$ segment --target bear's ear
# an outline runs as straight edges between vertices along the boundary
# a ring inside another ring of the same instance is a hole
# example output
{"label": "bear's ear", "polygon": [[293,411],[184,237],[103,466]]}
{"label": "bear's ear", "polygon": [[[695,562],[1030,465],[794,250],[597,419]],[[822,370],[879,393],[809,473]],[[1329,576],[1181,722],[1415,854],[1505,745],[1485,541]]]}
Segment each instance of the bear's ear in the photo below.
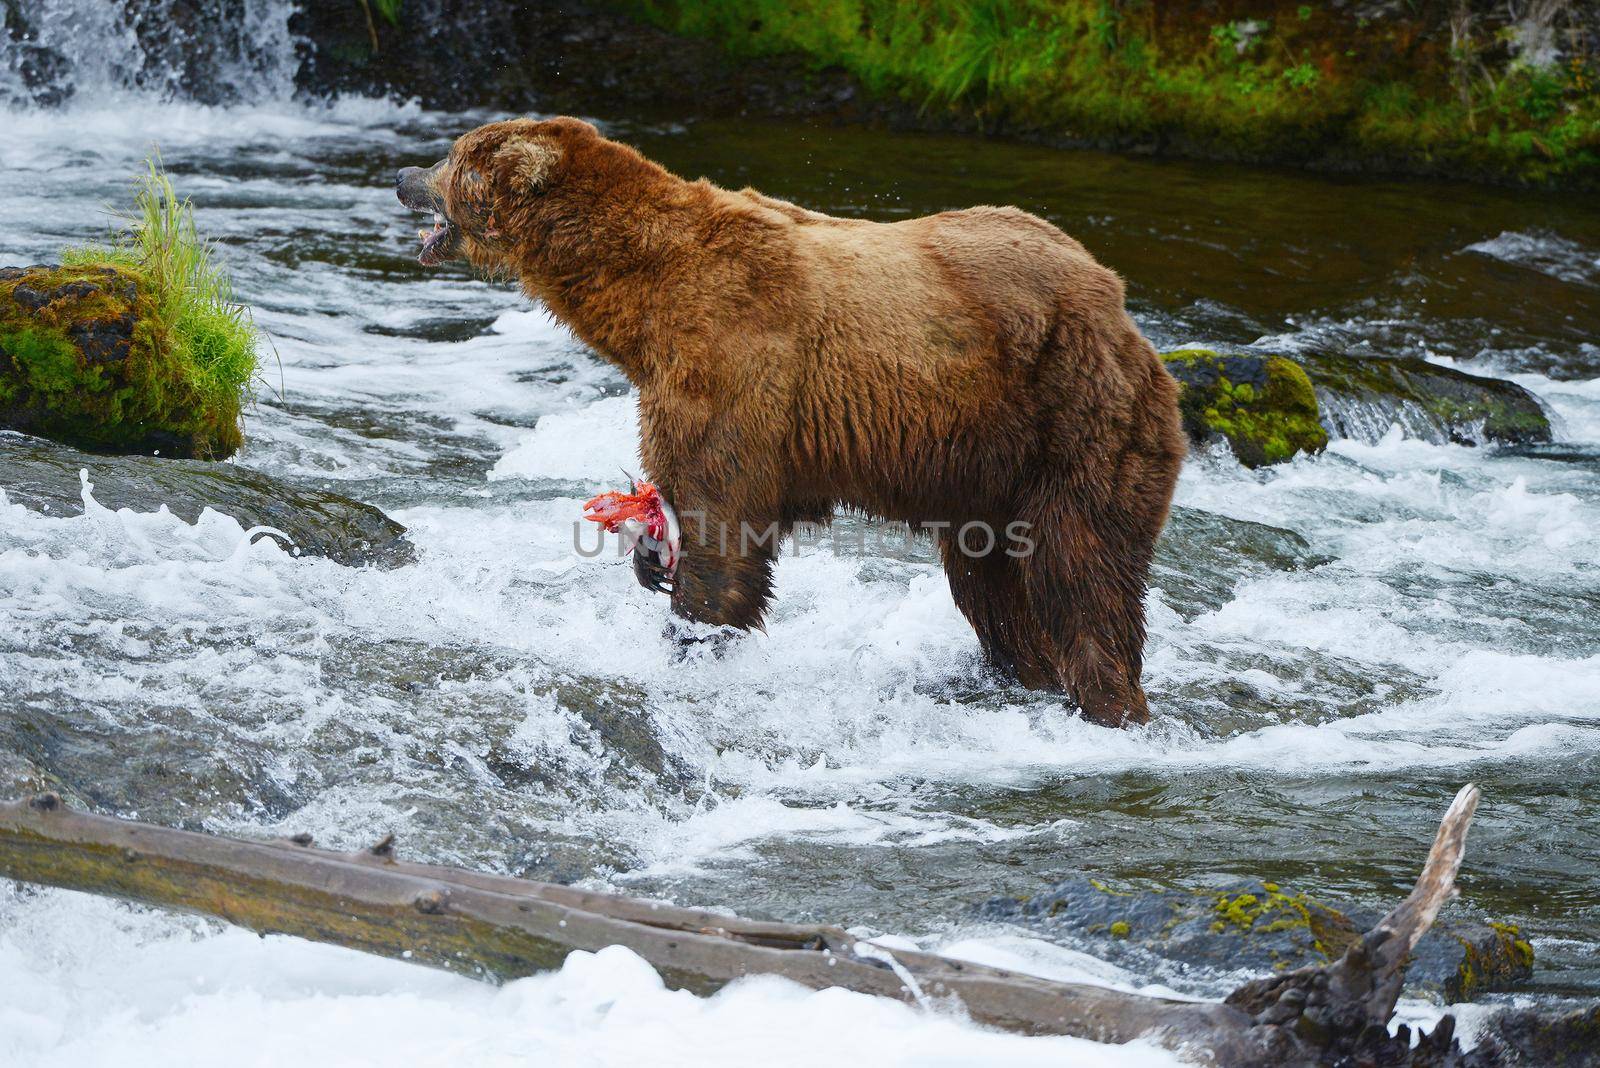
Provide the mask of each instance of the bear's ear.
{"label": "bear's ear", "polygon": [[535,190],[543,187],[555,165],[561,159],[561,150],[551,139],[544,137],[518,137],[506,141],[495,153],[495,160],[512,181],[525,188]]}

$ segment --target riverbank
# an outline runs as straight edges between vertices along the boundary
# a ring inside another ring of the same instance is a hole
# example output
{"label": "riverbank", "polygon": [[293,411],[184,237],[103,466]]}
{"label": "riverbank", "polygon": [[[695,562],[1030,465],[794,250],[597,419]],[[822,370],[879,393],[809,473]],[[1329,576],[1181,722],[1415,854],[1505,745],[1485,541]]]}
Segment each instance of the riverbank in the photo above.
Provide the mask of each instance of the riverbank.
{"label": "riverbank", "polygon": [[1559,1],[1534,5],[1448,4],[1241,3],[1157,4],[1135,0],[986,0],[978,3],[836,0],[683,3],[678,0],[622,0],[622,6],[652,24],[687,36],[717,40],[734,56],[752,58],[799,53],[816,69],[839,68],[857,78],[872,95],[912,106],[925,123],[963,125],[1029,140],[1351,171],[1418,174],[1554,186],[1593,187],[1600,178],[1600,13]]}

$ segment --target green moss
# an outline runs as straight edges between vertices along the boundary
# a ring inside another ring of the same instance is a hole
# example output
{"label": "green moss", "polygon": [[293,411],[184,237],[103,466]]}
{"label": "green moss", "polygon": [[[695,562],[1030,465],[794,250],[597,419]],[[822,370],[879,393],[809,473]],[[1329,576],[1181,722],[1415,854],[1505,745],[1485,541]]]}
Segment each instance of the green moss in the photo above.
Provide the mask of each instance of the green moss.
{"label": "green moss", "polygon": [[1480,945],[1458,937],[1463,949],[1463,958],[1455,976],[1445,982],[1446,999],[1454,1002],[1469,1001],[1486,990],[1503,986],[1507,980],[1530,974],[1534,960],[1532,945],[1521,937],[1520,929],[1516,924],[1490,923],[1489,927],[1496,933],[1489,944]]}
{"label": "green moss", "polygon": [[1448,436],[1465,440],[1521,443],[1551,440],[1549,419],[1536,399],[1521,387],[1504,380],[1482,378],[1450,368],[1436,366],[1416,358],[1360,358],[1307,353],[1299,358],[1317,388],[1344,398],[1371,403],[1402,405],[1427,418]]}
{"label": "green moss", "polygon": [[1273,933],[1303,929],[1311,939],[1311,948],[1325,959],[1331,960],[1342,954],[1356,935],[1354,925],[1342,913],[1329,908],[1302,894],[1284,894],[1274,882],[1261,883],[1261,892],[1246,892],[1235,895],[1221,893],[1214,895],[1212,907],[1214,918],[1210,926],[1211,932],[1219,934],[1232,930],[1244,936],[1254,931]]}
{"label": "green moss", "polygon": [[1577,56],[1565,69],[1531,70],[1479,26],[1470,58],[1449,48],[1450,35],[1430,26],[1431,14],[1392,15],[1369,27],[1330,5],[1258,4],[1247,19],[1217,24],[1215,7],[1123,3],[1087,0],[620,0],[617,5],[675,32],[711,38],[742,57],[799,52],[821,67],[843,67],[879,95],[898,96],[929,110],[977,117],[983,124],[1109,143],[1165,144],[1208,155],[1297,161],[1353,157],[1448,173],[1591,185],[1600,180],[1600,101],[1593,57]]}
{"label": "green moss", "polygon": [[1118,938],[1127,938],[1130,933],[1130,925],[1124,921],[1115,921],[1110,924],[1109,929],[1111,936]]}
{"label": "green moss", "polygon": [[[196,236],[190,203],[180,200],[154,164],[136,186],[135,209],[122,236],[113,245],[65,250],[60,268],[37,269],[0,281],[0,423],[99,451],[146,452],[221,459],[241,445],[240,415],[256,371],[258,336],[245,310],[233,302],[226,277],[211,263],[209,247]],[[16,298],[25,285],[27,300]]]}
{"label": "green moss", "polygon": [[1284,461],[1301,452],[1314,453],[1325,448],[1329,436],[1321,424],[1316,394],[1304,370],[1290,359],[1276,356],[1224,356],[1210,350],[1192,349],[1163,354],[1163,359],[1182,384],[1180,406],[1187,430],[1199,441],[1216,434],[1226,438],[1239,461],[1251,468]]}
{"label": "green moss", "polygon": [[6,352],[14,362],[22,380],[15,389],[29,388],[35,391],[52,394],[84,390],[99,392],[105,388],[104,378],[98,368],[82,366],[76,346],[60,330],[36,326],[25,325],[9,328],[0,326],[0,351]]}

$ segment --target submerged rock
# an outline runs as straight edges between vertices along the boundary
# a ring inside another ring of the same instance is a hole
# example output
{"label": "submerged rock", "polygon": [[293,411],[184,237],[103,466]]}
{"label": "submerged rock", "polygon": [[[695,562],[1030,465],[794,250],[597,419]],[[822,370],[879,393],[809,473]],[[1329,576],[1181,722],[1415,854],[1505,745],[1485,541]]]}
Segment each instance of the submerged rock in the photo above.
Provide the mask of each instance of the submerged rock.
{"label": "submerged rock", "polygon": [[[999,898],[978,906],[980,916],[1034,927],[1048,937],[1089,943],[1094,952],[1115,958],[1133,951],[1148,953],[1183,967],[1257,971],[1288,970],[1335,960],[1380,917],[1369,910],[1341,910],[1268,881],[1245,882],[1209,891],[1152,891],[1115,889],[1094,879],[1076,877],[1028,899]],[[1411,994],[1441,997],[1447,1002],[1468,1001],[1483,993],[1506,989],[1532,974],[1533,950],[1515,926],[1440,919],[1416,947],[1405,979]]]}
{"label": "submerged rock", "polygon": [[1479,376],[1412,357],[1395,359],[1303,354],[1295,357],[1309,376],[1320,405],[1322,422],[1334,436],[1376,442],[1396,423],[1410,436],[1437,443],[1479,444],[1492,443],[1525,444],[1549,442],[1552,437],[1549,419],[1532,393],[1510,381]]}
{"label": "submerged rock", "polygon": [[1304,538],[1292,531],[1180,505],[1173,507],[1157,544],[1152,565],[1151,583],[1161,589],[1169,604],[1187,620],[1228,603],[1241,583],[1271,571],[1291,571],[1307,569],[1326,562],[1329,558],[1315,552]]}
{"label": "submerged rock", "polygon": [[164,505],[183,520],[193,523],[206,507],[230,516],[246,527],[269,526],[285,533],[299,554],[328,558],[342,564],[393,567],[409,563],[415,554],[404,527],[373,506],[323,491],[297,486],[244,467],[191,460],[170,460],[145,457],[90,455],[57,443],[14,433],[0,432],[0,486],[9,501],[56,516],[77,515],[83,510],[80,470],[89,470],[95,500],[107,508],[154,512]]}
{"label": "submerged rock", "polygon": [[1319,418],[1318,399],[1304,370],[1288,357],[1257,354],[1221,354],[1207,349],[1188,349],[1163,354],[1167,369],[1183,385],[1179,404],[1185,428],[1196,443],[1222,437],[1241,463],[1252,468],[1287,460],[1299,453],[1317,453],[1326,446],[1328,435]]}
{"label": "submerged rock", "polygon": [[0,427],[56,439],[91,451],[221,459],[233,454],[242,443],[239,397],[198,389],[188,368],[180,365],[154,325],[154,304],[138,273],[120,266],[44,266],[0,268]]}

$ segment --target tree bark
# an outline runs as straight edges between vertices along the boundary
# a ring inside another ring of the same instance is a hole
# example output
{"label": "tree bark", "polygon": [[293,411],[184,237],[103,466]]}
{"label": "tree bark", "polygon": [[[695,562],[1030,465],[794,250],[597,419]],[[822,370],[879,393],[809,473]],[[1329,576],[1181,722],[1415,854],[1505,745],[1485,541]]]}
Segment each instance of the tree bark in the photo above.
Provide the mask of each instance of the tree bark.
{"label": "tree bark", "polygon": [[363,852],[342,853],[313,848],[307,835],[286,841],[236,840],[67,810],[54,794],[0,805],[0,875],[211,916],[262,934],[283,933],[444,968],[493,982],[558,968],[569,952],[624,945],[654,966],[668,985],[705,995],[744,975],[775,974],[813,988],[840,987],[929,1007],[952,1004],[983,1025],[1021,1033],[1073,1035],[1111,1044],[1146,1039],[1227,1065],[1312,1065],[1354,1055],[1385,1064],[1491,1064],[1497,1061],[1463,1059],[1447,1020],[1413,1049],[1405,1032],[1391,1039],[1386,1027],[1400,989],[1406,955],[1451,895],[1479,791],[1467,785],[1446,814],[1420,880],[1410,895],[1336,963],[1248,983],[1222,1003],[1155,998],[1083,984],[1063,983],[924,953],[876,946],[835,927],[765,922],[574,888],[398,860],[390,838]]}

